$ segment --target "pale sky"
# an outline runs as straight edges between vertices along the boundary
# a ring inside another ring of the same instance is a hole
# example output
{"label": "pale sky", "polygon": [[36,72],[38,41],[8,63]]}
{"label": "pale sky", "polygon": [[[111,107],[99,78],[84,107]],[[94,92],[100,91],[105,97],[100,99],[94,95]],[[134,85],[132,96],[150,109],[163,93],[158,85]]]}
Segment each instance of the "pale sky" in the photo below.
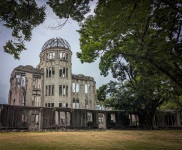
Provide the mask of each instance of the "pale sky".
{"label": "pale sky", "polygon": [[112,79],[111,75],[110,75],[106,77],[100,76],[99,64],[99,60],[93,63],[89,64],[87,63],[81,64],[80,60],[76,57],[76,52],[80,52],[79,34],[75,31],[79,29],[79,25],[75,22],[71,20],[61,29],[59,30],[51,30],[46,27],[51,26],[57,23],[55,22],[59,20],[56,20],[54,15],[53,13],[49,8],[47,12],[47,17],[45,23],[42,24],[35,28],[32,33],[32,38],[30,42],[26,42],[25,46],[26,46],[27,50],[22,52],[20,55],[20,60],[15,60],[13,56],[6,53],[4,53],[4,51],[3,47],[8,40],[12,38],[10,30],[5,28],[0,24],[0,104],[7,104],[8,102],[8,96],[10,84],[10,75],[14,68],[20,65],[31,65],[35,68],[39,63],[39,56],[42,47],[45,42],[52,38],[60,37],[68,41],[69,45],[70,44],[73,55],[72,56],[72,73],[75,74],[83,74],[87,76],[91,76],[95,79],[96,83],[96,87],[98,88],[103,84],[109,83],[108,82]]}

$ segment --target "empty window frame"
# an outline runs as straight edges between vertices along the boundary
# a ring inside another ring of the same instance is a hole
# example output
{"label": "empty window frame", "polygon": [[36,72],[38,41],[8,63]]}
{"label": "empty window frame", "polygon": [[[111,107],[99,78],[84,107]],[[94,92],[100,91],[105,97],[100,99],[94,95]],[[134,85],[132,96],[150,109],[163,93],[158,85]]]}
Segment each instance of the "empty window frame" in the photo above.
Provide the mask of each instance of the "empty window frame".
{"label": "empty window frame", "polygon": [[62,85],[59,85],[59,95],[62,96]]}
{"label": "empty window frame", "polygon": [[59,77],[62,77],[62,68],[59,68]]}
{"label": "empty window frame", "polygon": [[55,70],[53,66],[52,68],[52,78],[54,76],[55,72]]}
{"label": "empty window frame", "polygon": [[67,95],[66,94],[66,87],[67,86],[63,85],[63,96]]}
{"label": "empty window frame", "polygon": [[68,78],[68,68],[66,68],[66,78]]}
{"label": "empty window frame", "polygon": [[85,93],[88,93],[88,84],[85,84]]}
{"label": "empty window frame", "polygon": [[72,92],[75,92],[75,83],[72,83]]}
{"label": "empty window frame", "polygon": [[75,83],[75,86],[76,92],[79,92],[79,84],[77,83]]}
{"label": "empty window frame", "polygon": [[79,84],[77,83],[72,83],[72,91],[75,92],[79,92]]}
{"label": "empty window frame", "polygon": [[65,55],[65,60],[68,60],[68,53],[65,53],[66,57]]}
{"label": "empty window frame", "polygon": [[62,59],[62,53],[61,51],[59,55],[60,59]]}
{"label": "empty window frame", "polygon": [[45,95],[48,96],[53,96],[54,94],[54,85],[48,85],[47,84],[46,89]]}
{"label": "empty window frame", "polygon": [[66,86],[66,96],[68,96],[68,86]]}
{"label": "empty window frame", "polygon": [[66,76],[66,72],[64,67],[63,70],[62,77],[65,78]]}
{"label": "empty window frame", "polygon": [[79,109],[79,100],[77,98],[75,105],[76,103],[75,107],[76,105],[76,109]]}
{"label": "empty window frame", "polygon": [[46,69],[46,78],[50,77],[54,77],[55,71],[54,67],[49,67],[47,68]]}
{"label": "empty window frame", "polygon": [[68,96],[68,86],[64,85],[59,85],[59,95],[62,96],[63,95],[64,96]]}
{"label": "empty window frame", "polygon": [[59,71],[59,77],[68,78],[68,68],[62,67],[64,68],[60,68]]}
{"label": "empty window frame", "polygon": [[49,85],[49,92],[48,94],[50,97],[51,93],[51,85]]}
{"label": "empty window frame", "polygon": [[52,85],[52,96],[54,96],[54,85]]}
{"label": "empty window frame", "polygon": [[91,89],[91,85],[88,83],[86,83],[85,86],[85,93],[90,93]]}
{"label": "empty window frame", "polygon": [[73,98],[73,104],[72,102],[73,108],[76,108],[75,98]]}
{"label": "empty window frame", "polygon": [[62,56],[63,60],[66,60],[66,54],[64,53],[62,53]]}
{"label": "empty window frame", "polygon": [[62,103],[59,103],[59,107],[62,107]]}
{"label": "empty window frame", "polygon": [[52,68],[50,66],[49,68],[49,77],[51,77],[51,72]]}
{"label": "empty window frame", "polygon": [[114,122],[116,122],[115,114],[113,113],[111,113],[111,120],[112,124]]}
{"label": "empty window frame", "polygon": [[55,53],[54,52],[50,52],[49,55],[49,59],[51,60],[55,59]]}
{"label": "empty window frame", "polygon": [[92,122],[93,120],[92,113],[88,112],[87,114],[88,122]]}
{"label": "empty window frame", "polygon": [[79,99],[77,99],[73,98],[73,108],[78,109],[79,109]]}
{"label": "empty window frame", "polygon": [[51,103],[51,107],[54,107],[54,103]]}
{"label": "empty window frame", "polygon": [[68,55],[69,57],[68,53],[60,52],[60,59],[63,60],[67,60],[68,62]]}
{"label": "empty window frame", "polygon": [[46,68],[46,78],[48,78],[48,68]]}

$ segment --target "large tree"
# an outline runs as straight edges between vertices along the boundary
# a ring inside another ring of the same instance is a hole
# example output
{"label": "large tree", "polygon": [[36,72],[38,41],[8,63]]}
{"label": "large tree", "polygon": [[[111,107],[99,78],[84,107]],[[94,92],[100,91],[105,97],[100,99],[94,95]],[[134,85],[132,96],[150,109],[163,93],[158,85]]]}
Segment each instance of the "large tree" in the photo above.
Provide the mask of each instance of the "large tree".
{"label": "large tree", "polygon": [[[80,31],[80,39],[81,51],[78,55],[82,62],[93,62],[98,57],[103,57],[106,55],[110,55],[119,54],[126,59],[131,57],[137,61],[141,61],[152,65],[157,70],[158,70],[164,74],[180,88],[182,88],[182,40],[181,36],[182,20],[182,2],[178,0],[104,0],[99,0],[95,8],[95,15],[87,17],[87,18],[82,24]],[[84,14],[88,12],[88,4],[89,0],[82,1],[78,0],[66,1],[49,0],[48,4],[52,7],[54,12],[61,18],[68,18],[70,17],[75,20],[81,22],[84,18]]]}
{"label": "large tree", "polygon": [[19,58],[19,53],[20,55],[21,51],[26,49],[24,43],[31,40],[32,30],[34,28],[43,22],[45,18],[45,14],[44,9],[45,11],[45,6],[38,7],[36,2],[34,1],[36,0],[1,0],[0,3],[0,19],[1,25],[5,26],[7,28],[11,29],[14,40],[9,40],[4,47],[4,51],[14,56],[14,58]]}
{"label": "large tree", "polygon": [[[108,101],[110,106],[120,110],[124,110],[129,113],[138,113],[140,121],[140,127],[145,128],[152,129],[153,127],[154,116],[156,112],[164,103],[168,103],[170,101],[177,101],[180,99],[181,91],[176,85],[171,82],[166,78],[161,76],[163,75],[156,72],[152,65],[148,66],[144,64],[142,71],[140,67],[134,67],[129,63],[123,67],[118,60],[113,64],[112,69],[114,76],[119,81],[115,82],[111,81],[110,83],[99,88],[98,93],[104,93],[110,94],[110,101]],[[121,69],[123,73],[121,75]],[[102,92],[103,90],[104,88],[104,92]]]}

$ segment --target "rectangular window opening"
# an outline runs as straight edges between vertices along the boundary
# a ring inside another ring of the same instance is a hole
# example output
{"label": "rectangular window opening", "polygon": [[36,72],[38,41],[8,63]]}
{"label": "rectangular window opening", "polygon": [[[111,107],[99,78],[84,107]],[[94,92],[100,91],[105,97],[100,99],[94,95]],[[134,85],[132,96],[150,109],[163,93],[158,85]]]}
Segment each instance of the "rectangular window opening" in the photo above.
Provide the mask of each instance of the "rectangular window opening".
{"label": "rectangular window opening", "polygon": [[68,86],[66,86],[66,96],[68,96]]}
{"label": "rectangular window opening", "polygon": [[68,78],[68,68],[66,68],[66,78]]}
{"label": "rectangular window opening", "polygon": [[85,84],[85,93],[88,93],[88,84]]}
{"label": "rectangular window opening", "polygon": [[64,84],[63,86],[63,96],[67,95],[66,94],[66,88]]}
{"label": "rectangular window opening", "polygon": [[54,52],[50,52],[49,54],[49,58],[50,60],[53,59],[51,60],[55,59],[55,53]]}
{"label": "rectangular window opening", "polygon": [[62,77],[62,68],[60,68],[59,71],[59,77]]}
{"label": "rectangular window opening", "polygon": [[65,76],[65,68],[63,68],[63,74],[62,75],[64,79]]}
{"label": "rectangular window opening", "polygon": [[48,94],[50,97],[51,93],[51,85],[49,85],[49,92]]}
{"label": "rectangular window opening", "polygon": [[48,78],[48,68],[46,68],[46,78]]}
{"label": "rectangular window opening", "polygon": [[51,77],[51,67],[49,67],[49,77]]}
{"label": "rectangular window opening", "polygon": [[60,59],[62,59],[62,52],[60,52]]}
{"label": "rectangular window opening", "polygon": [[54,97],[54,85],[52,85],[52,94]]}
{"label": "rectangular window opening", "polygon": [[75,88],[76,90],[74,91],[79,92],[79,84],[77,83],[75,83]]}
{"label": "rectangular window opening", "polygon": [[62,85],[59,85],[59,95],[62,96]]}

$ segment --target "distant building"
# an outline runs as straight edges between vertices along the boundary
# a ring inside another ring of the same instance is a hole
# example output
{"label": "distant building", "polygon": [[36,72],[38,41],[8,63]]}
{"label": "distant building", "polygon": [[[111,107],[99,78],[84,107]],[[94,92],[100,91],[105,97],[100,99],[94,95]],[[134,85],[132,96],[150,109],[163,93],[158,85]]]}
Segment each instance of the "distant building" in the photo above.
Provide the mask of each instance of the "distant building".
{"label": "distant building", "polygon": [[76,75],[72,74],[72,52],[69,43],[61,38],[54,38],[49,40],[44,44],[40,53],[40,62],[36,69],[29,65],[25,66],[19,66],[14,69],[11,74],[10,83],[9,97],[8,102],[9,105],[30,106],[45,107],[61,107],[66,108],[85,109],[89,109],[96,110],[96,83],[93,78],[89,76],[85,76],[81,74]]}

